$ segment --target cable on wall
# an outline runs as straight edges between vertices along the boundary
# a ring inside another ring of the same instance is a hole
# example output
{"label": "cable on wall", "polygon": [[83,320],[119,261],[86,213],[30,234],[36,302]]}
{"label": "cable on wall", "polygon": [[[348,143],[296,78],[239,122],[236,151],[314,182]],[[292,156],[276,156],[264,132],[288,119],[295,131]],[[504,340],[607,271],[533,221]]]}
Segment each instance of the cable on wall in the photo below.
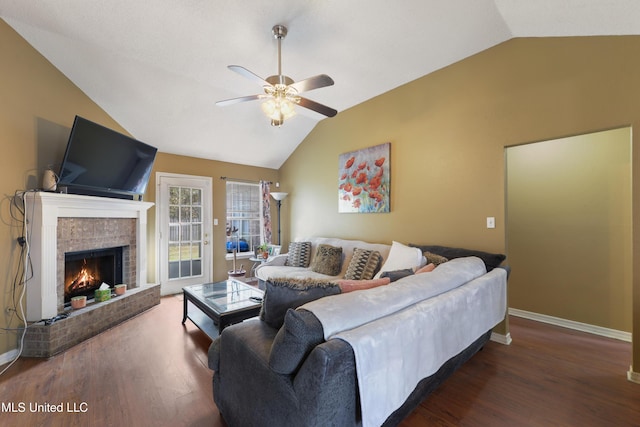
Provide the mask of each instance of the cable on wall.
{"label": "cable on wall", "polygon": [[[24,326],[22,328],[6,329],[4,330],[22,330],[18,345],[18,351],[16,355],[2,371],[0,371],[0,375],[4,374],[18,359],[21,355],[24,347],[24,340],[28,327],[24,310],[24,298],[27,282],[33,277],[33,273],[30,252],[30,232],[26,212],[26,197],[28,190],[21,193],[22,203],[22,208],[16,204],[16,200],[20,194],[17,191],[12,200],[11,211],[12,218],[18,220],[19,218],[15,216],[14,208],[18,210],[22,216],[22,234],[17,240],[21,248],[19,264],[13,281],[12,298],[13,308],[12,312],[18,316],[18,319],[22,321]],[[19,295],[16,302],[16,294],[18,286],[22,286]],[[9,318],[9,325],[13,319]]]}

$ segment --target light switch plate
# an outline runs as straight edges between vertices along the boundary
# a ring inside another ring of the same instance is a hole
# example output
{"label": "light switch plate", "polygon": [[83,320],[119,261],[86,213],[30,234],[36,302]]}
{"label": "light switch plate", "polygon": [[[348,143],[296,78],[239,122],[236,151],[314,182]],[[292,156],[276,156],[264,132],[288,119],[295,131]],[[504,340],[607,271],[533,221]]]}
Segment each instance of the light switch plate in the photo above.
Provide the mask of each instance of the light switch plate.
{"label": "light switch plate", "polygon": [[487,217],[486,221],[487,227],[488,229],[492,229],[495,228],[495,217]]}

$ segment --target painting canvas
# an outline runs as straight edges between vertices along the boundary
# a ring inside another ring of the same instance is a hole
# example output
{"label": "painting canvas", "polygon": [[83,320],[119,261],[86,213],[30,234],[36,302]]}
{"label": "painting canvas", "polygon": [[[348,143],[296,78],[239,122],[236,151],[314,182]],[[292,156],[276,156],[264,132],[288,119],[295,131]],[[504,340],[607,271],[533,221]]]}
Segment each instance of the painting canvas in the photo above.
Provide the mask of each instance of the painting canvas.
{"label": "painting canvas", "polygon": [[339,158],[339,181],[338,185],[339,207],[339,213],[353,212],[358,213],[385,213],[390,211],[390,142],[352,152],[341,154]]}

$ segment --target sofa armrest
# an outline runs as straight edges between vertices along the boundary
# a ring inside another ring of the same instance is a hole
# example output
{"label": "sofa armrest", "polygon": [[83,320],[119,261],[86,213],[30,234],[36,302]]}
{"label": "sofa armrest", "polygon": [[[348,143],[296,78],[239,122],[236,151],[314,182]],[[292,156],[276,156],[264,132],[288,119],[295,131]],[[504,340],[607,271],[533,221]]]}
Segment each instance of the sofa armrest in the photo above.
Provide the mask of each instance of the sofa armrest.
{"label": "sofa armrest", "polygon": [[214,371],[219,371],[220,353],[220,337],[214,339],[211,344],[208,351],[208,368]]}
{"label": "sofa armrest", "polygon": [[280,254],[269,258],[267,262],[261,262],[259,266],[256,267],[256,270],[262,267],[263,266],[284,266],[286,262],[288,255],[289,254]]}
{"label": "sofa armrest", "polygon": [[507,279],[509,278],[511,271],[511,267],[508,265],[501,265],[495,268],[500,268],[504,269],[507,273]]}
{"label": "sofa armrest", "polygon": [[301,412],[305,414],[308,422],[304,425],[315,426],[329,425],[342,426],[357,426],[361,417],[358,403],[359,397],[354,354],[350,345],[345,341],[338,339],[332,339],[315,347],[301,366],[293,381],[295,393],[298,397]]}

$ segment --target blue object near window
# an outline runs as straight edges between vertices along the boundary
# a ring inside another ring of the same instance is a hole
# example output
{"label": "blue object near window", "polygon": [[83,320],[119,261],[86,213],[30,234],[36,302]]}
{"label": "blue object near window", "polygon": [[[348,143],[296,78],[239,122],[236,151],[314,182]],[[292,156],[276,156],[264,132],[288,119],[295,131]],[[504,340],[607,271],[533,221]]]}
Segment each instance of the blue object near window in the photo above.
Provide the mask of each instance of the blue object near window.
{"label": "blue object near window", "polygon": [[238,252],[245,252],[249,251],[249,246],[247,242],[242,240],[238,242],[234,241],[230,241],[226,242],[226,249],[228,253],[234,252],[233,251],[233,249],[237,249]]}

